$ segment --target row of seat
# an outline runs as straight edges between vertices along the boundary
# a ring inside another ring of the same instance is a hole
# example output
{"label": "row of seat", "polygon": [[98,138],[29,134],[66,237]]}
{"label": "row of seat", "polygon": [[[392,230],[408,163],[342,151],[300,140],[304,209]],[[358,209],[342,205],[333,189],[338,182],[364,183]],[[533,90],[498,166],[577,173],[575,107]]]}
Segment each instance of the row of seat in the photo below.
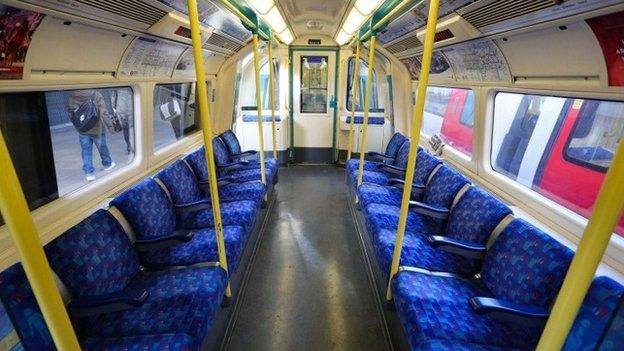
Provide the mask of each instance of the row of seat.
{"label": "row of seat", "polygon": [[[83,350],[197,350],[201,347],[216,315],[231,277],[240,269],[238,265],[271,186],[260,182],[260,163],[246,158],[255,152],[242,153],[235,135],[228,131],[213,139],[218,175],[218,186],[228,270],[220,266],[205,156],[203,147],[173,162],[156,174],[137,183],[114,198],[107,209],[98,210],[45,246],[44,250],[66,301],[66,307]],[[25,349],[30,350],[51,350],[54,346],[21,264],[17,263],[0,273],[0,297]],[[278,164],[272,159],[266,159],[267,180],[277,180]]]}
{"label": "row of seat", "polygon": [[[418,153],[399,271],[393,278],[391,284],[396,310],[413,349],[418,350],[484,350],[531,349],[535,347],[573,256],[572,251],[533,225],[514,216],[509,207],[428,152],[420,149]],[[358,207],[362,212],[368,237],[372,245],[378,272],[388,281],[397,230],[410,141],[398,133],[392,138],[384,155],[372,153],[364,165],[363,183],[357,187],[358,160],[350,160],[347,165],[348,178],[357,196]],[[601,277],[595,280],[567,342],[566,349],[594,349],[600,342],[602,349],[624,345],[624,331],[615,332],[607,339],[598,340],[611,315],[624,316],[617,306],[624,293],[624,287],[609,278]]]}

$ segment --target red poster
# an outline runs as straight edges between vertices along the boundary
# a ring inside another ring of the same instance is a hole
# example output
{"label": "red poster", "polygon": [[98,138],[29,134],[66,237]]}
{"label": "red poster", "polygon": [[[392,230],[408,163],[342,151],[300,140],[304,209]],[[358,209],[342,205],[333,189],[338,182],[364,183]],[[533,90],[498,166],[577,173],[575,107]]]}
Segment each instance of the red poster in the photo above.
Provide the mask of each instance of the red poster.
{"label": "red poster", "polygon": [[22,79],[24,63],[26,58],[26,54],[31,41],[32,35],[44,16],[43,14],[2,5],[0,5],[0,80],[5,79]]}
{"label": "red poster", "polygon": [[609,86],[624,86],[624,11],[590,19],[587,22],[595,34],[601,46],[605,59],[608,71]]}

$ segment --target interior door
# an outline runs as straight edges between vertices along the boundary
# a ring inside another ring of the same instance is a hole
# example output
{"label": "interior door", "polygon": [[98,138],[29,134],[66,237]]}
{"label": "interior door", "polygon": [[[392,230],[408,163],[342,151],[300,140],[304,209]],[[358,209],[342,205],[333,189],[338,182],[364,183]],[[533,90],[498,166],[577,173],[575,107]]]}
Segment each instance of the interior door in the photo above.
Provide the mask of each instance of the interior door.
{"label": "interior door", "polygon": [[334,111],[336,107],[335,91],[336,69],[336,51],[309,51],[294,51],[293,56],[293,106],[294,162],[333,163],[334,129]]}

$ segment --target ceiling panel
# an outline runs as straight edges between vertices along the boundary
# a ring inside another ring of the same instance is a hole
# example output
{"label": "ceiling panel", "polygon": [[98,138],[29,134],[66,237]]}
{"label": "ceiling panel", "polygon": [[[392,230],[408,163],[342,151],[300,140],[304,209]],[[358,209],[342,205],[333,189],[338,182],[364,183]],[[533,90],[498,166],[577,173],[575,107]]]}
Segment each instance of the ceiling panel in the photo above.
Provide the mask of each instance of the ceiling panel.
{"label": "ceiling panel", "polygon": [[353,1],[335,0],[314,0],[310,1],[292,0],[277,0],[278,5],[281,9],[286,20],[291,26],[294,32],[295,36],[299,36],[309,34],[322,34],[330,36],[334,36],[338,29],[346,11],[351,7]]}

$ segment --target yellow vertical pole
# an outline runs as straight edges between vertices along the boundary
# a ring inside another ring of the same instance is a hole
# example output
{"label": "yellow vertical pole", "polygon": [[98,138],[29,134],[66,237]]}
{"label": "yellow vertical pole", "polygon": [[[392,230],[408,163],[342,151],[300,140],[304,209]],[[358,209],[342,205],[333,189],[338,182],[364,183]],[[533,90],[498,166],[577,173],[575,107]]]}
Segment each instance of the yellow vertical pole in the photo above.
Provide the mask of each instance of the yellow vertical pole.
{"label": "yellow vertical pole", "polygon": [[55,284],[47,258],[43,250],[22,189],[2,133],[0,133],[0,180],[0,210],[18,251],[25,272],[57,349],[62,350],[81,350],[60,294]]}
{"label": "yellow vertical pole", "polygon": [[277,160],[277,152],[276,129],[275,104],[275,99],[274,92],[275,84],[274,80],[275,80],[273,68],[274,68],[273,61],[273,57],[272,38],[268,41],[269,75],[269,97],[271,108],[272,132],[272,138],[273,158]]}
{"label": "yellow vertical pole", "polygon": [[372,34],[370,42],[368,64],[368,73],[366,85],[363,124],[362,137],[359,150],[360,153],[359,158],[358,179],[357,184],[358,188],[362,184],[364,161],[367,143],[368,125],[370,105],[370,101],[372,93],[372,86],[375,58],[376,38],[376,34]]}
{"label": "yellow vertical pole", "polygon": [[564,343],[589,287],[610,240],[614,228],[617,224],[624,208],[624,139],[620,142],[614,158],[605,178],[590,218],[553,308],[538,345],[537,350],[560,350]]}
{"label": "yellow vertical pole", "polygon": [[402,198],[402,202],[394,249],[389,281],[387,289],[386,299],[391,301],[392,297],[391,282],[394,276],[398,271],[404,236],[405,231],[414,175],[421,127],[431,64],[434,41],[438,16],[439,0],[431,0],[430,2],[422,62],[418,85],[416,104],[413,112],[411,132],[411,140],[404,188]]}
{"label": "yellow vertical pole", "polygon": [[[224,240],[216,172],[212,139],[213,134],[211,125],[207,90],[205,82],[205,71],[202,50],[202,46],[200,28],[197,5],[197,0],[188,0],[188,4],[189,16],[197,82],[200,121],[202,129],[209,177],[211,200],[217,240],[219,262],[222,268],[228,271],[227,259]],[[228,284],[225,295],[231,297],[231,288],[228,282]]]}
{"label": "yellow vertical pole", "polygon": [[261,180],[263,184],[267,184],[266,179],[265,165],[264,146],[263,121],[262,106],[261,92],[260,73],[260,62],[259,43],[258,34],[254,32],[253,37],[254,65],[255,71],[256,99],[258,119],[259,143],[259,149],[261,172]]}
{"label": "yellow vertical pole", "polygon": [[347,160],[351,159],[353,141],[354,137],[355,114],[356,106],[356,98],[358,97],[359,87],[358,87],[360,75],[359,73],[360,69],[360,43],[358,39],[356,50],[354,68],[352,85],[351,110],[351,120],[349,132],[348,147],[347,156]]}

